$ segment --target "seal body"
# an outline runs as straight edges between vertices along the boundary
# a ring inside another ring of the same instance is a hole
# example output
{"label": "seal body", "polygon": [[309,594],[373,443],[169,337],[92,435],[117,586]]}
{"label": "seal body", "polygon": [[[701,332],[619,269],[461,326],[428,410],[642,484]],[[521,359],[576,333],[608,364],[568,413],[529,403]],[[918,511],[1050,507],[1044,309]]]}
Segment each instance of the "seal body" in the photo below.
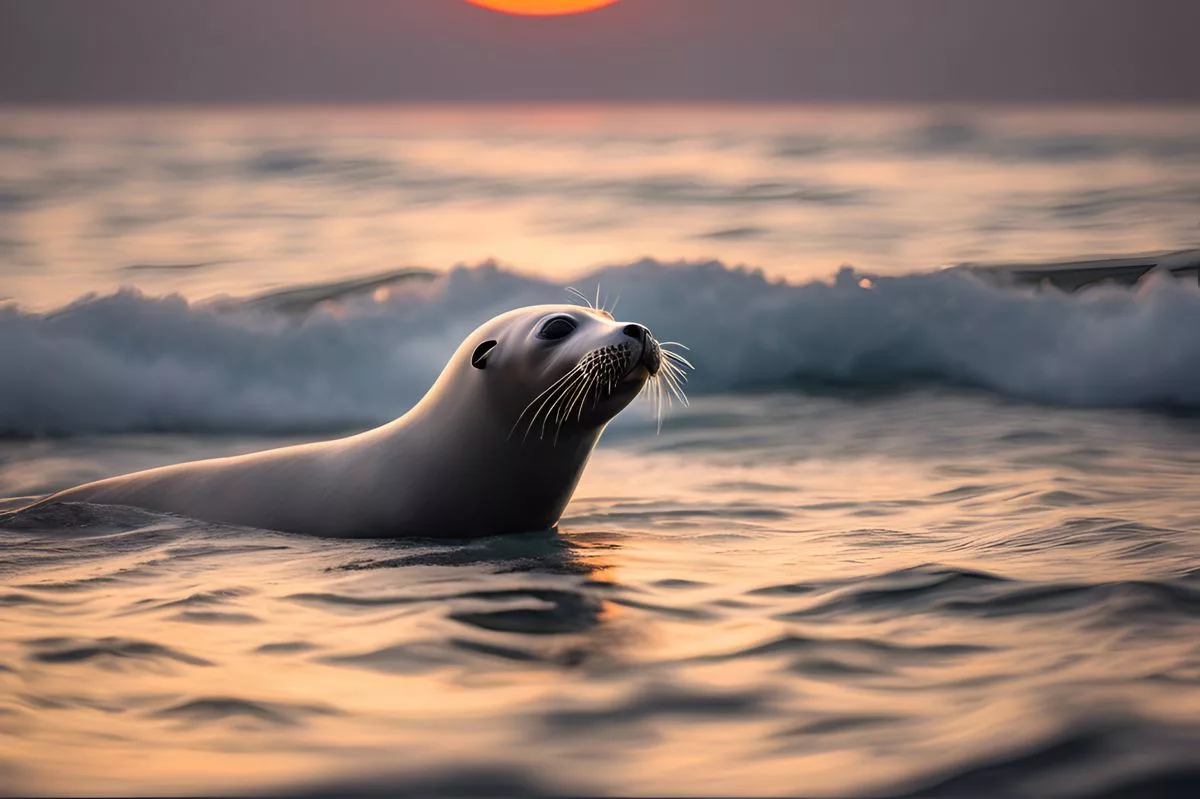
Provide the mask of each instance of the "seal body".
{"label": "seal body", "polygon": [[335,537],[464,537],[549,529],[556,525],[606,424],[635,397],[659,367],[659,345],[643,326],[617,322],[604,312],[567,305],[547,305],[521,309],[498,316],[481,326],[462,343],[426,396],[405,415],[381,427],[341,439],[163,467],[106,479],[63,491],[44,500],[131,506],[228,524]]}

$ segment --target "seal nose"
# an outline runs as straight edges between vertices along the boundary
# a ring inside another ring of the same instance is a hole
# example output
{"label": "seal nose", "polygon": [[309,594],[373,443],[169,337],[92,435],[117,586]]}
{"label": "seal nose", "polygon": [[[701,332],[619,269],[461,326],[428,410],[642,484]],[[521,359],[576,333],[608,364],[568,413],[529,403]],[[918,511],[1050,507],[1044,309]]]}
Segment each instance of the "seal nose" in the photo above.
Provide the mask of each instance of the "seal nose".
{"label": "seal nose", "polygon": [[628,324],[623,329],[623,333],[643,344],[649,335],[649,331],[644,326],[637,324]]}

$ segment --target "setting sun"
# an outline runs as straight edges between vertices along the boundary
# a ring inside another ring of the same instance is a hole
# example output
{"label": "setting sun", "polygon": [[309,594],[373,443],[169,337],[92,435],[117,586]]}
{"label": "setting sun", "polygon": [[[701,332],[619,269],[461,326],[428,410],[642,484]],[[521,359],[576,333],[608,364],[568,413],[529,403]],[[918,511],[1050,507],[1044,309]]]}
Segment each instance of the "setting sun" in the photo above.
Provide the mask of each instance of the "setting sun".
{"label": "setting sun", "polygon": [[512,14],[538,16],[561,15],[589,12],[613,3],[617,0],[467,0],[467,2],[492,10]]}

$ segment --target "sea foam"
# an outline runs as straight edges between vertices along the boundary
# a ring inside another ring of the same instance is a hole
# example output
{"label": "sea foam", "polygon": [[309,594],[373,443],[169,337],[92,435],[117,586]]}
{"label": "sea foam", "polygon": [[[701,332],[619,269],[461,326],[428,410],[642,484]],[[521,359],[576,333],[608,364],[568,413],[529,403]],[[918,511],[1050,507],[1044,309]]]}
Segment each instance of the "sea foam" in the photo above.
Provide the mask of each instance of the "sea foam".
{"label": "sea foam", "polygon": [[[832,281],[790,284],[716,262],[670,264],[647,260],[597,271],[570,284],[617,305],[616,316],[645,322],[660,339],[684,342],[696,367],[689,389],[696,394],[768,387],[892,385],[926,381],[984,389],[1025,401],[1088,406],[1200,407],[1200,288],[1154,274],[1132,289],[1104,285],[1076,293],[1002,288],[955,270],[894,277],[871,276],[845,267]],[[11,305],[0,309],[0,434],[24,435],[143,431],[289,431],[367,426],[400,415],[425,392],[465,334],[498,312],[528,304],[568,301],[563,286],[484,264],[409,280],[359,293],[331,284],[326,302],[311,286],[304,289],[314,304],[296,310],[294,288],[280,307],[266,299],[195,302],[125,290],[109,296],[88,296],[51,313],[36,313]]]}

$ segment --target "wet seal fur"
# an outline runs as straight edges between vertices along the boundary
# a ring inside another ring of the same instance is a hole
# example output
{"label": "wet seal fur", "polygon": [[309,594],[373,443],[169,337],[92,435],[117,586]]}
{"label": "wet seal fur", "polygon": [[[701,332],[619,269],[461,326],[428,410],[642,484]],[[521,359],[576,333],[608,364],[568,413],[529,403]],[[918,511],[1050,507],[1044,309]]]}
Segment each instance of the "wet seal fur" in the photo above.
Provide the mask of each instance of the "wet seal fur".
{"label": "wet seal fur", "polygon": [[663,349],[643,326],[617,322],[606,311],[569,305],[546,305],[520,309],[492,318],[465,339],[426,396],[405,415],[381,427],[345,438],[157,468],[93,482],[55,494],[40,502],[80,502],[137,507],[220,523],[331,537],[464,537],[550,529],[556,525],[606,424],[662,372],[671,388],[680,369],[663,355],[687,361]]}

